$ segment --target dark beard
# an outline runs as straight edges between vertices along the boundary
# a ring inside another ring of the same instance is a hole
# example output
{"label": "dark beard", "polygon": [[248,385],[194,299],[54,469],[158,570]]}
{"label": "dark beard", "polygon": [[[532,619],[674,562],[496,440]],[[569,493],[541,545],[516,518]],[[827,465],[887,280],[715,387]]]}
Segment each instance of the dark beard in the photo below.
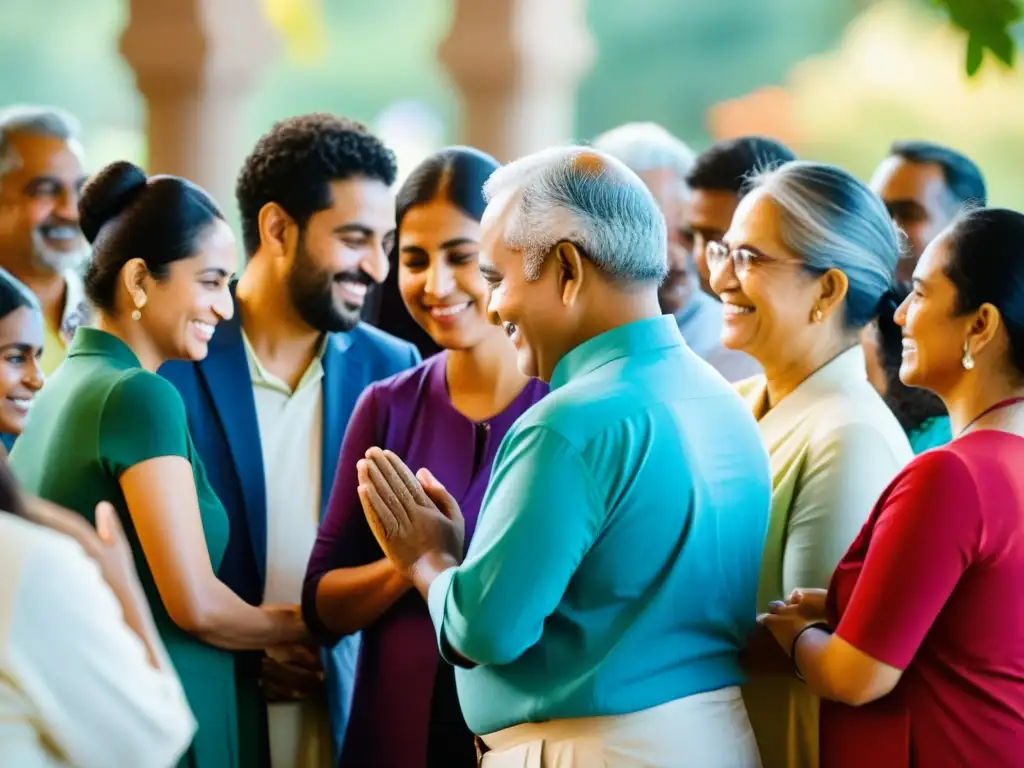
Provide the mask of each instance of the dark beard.
{"label": "dark beard", "polygon": [[316,267],[305,245],[304,238],[300,235],[294,265],[288,276],[287,285],[289,296],[300,317],[312,328],[321,332],[347,332],[356,327],[361,319],[362,307],[343,302],[336,302],[333,291],[336,278],[373,284],[372,278],[364,272],[345,272],[338,275]]}

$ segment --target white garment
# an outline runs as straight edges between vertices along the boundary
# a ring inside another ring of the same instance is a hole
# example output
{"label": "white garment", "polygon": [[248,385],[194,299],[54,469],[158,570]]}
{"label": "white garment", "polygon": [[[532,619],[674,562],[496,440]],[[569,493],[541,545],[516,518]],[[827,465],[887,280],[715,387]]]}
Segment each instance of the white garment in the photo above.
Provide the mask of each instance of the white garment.
{"label": "white garment", "polygon": [[60,765],[82,768],[166,768],[176,764],[190,744],[197,726],[178,680],[159,640],[155,638],[164,669],[151,667],[143,643],[124,621],[121,606],[94,563],[71,538],[0,511],[0,765],[15,768],[53,768]]}
{"label": "white garment", "polygon": [[481,737],[491,750],[483,756],[482,768],[758,768],[762,766],[739,687],[733,686],[676,700],[646,710],[619,716],[567,719],[519,725]]}
{"label": "white garment", "polygon": [[[266,491],[267,527],[267,555],[264,601],[268,603],[300,603],[306,569],[319,528],[321,503],[322,429],[323,407],[322,389],[323,369],[319,354],[310,364],[293,393],[284,381],[263,367],[243,333],[253,388],[262,449]],[[329,768],[331,761],[331,734],[326,708],[318,701],[272,703],[268,707],[268,722],[272,768]]]}

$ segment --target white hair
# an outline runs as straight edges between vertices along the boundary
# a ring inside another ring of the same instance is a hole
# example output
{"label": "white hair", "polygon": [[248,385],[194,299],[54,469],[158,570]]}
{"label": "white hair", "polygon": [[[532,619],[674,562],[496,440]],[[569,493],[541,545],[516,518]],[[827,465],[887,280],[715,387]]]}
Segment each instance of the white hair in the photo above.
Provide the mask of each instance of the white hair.
{"label": "white hair", "polygon": [[0,111],[0,184],[4,176],[20,166],[21,159],[11,145],[10,138],[16,134],[28,134],[56,138],[62,140],[76,139],[79,131],[78,121],[68,112],[54,107],[27,105],[16,105]]}
{"label": "white hair", "polygon": [[822,274],[833,268],[842,271],[849,281],[846,302],[846,318],[848,327],[859,329],[877,316],[880,302],[893,281],[895,269],[904,246],[903,236],[892,220],[882,200],[865,185],[843,169],[831,165],[802,161],[793,161],[753,177],[752,190],[762,190],[779,208],[783,240],[792,251],[801,257],[809,271]]}
{"label": "white hair", "polygon": [[635,122],[621,125],[602,134],[592,141],[594,148],[619,160],[637,174],[664,169],[674,172],[685,186],[685,179],[696,161],[696,152],[661,126],[652,122]]}
{"label": "white hair", "polygon": [[485,184],[484,194],[490,206],[503,212],[514,205],[506,222],[504,240],[509,247],[523,252],[527,280],[536,279],[547,256],[559,242],[571,242],[610,278],[624,282],[659,282],[665,277],[667,240],[665,219],[651,194],[637,175],[615,158],[588,147],[568,146],[541,151],[499,168]]}

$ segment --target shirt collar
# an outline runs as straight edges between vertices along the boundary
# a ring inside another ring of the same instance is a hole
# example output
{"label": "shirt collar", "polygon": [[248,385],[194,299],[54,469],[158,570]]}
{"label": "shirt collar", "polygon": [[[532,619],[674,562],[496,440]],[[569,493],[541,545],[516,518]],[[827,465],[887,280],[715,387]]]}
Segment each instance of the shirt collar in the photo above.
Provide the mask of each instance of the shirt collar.
{"label": "shirt collar", "polygon": [[67,357],[90,356],[100,356],[110,358],[129,367],[141,367],[141,363],[136,355],[126,343],[117,337],[105,331],[89,327],[80,327],[74,336],[67,353]]}
{"label": "shirt collar", "polygon": [[[250,373],[251,380],[256,384],[263,384],[290,394],[294,393],[280,378],[265,368],[256,353],[244,331],[241,329],[241,335]],[[317,353],[304,373],[294,391],[298,391],[305,386],[309,384],[310,380],[322,376],[323,370],[322,360],[327,348],[329,335],[325,333],[321,337]]]}
{"label": "shirt collar", "polygon": [[684,343],[675,318],[669,314],[658,317],[635,321],[605,332],[586,341],[569,351],[556,365],[551,377],[550,388],[552,392],[575,378],[585,375],[610,362],[625,357],[659,349],[682,346]]}
{"label": "shirt collar", "polygon": [[60,330],[63,335],[70,338],[78,327],[88,324],[91,320],[92,312],[85,295],[83,278],[77,272],[70,270],[63,274],[66,288],[65,300]]}

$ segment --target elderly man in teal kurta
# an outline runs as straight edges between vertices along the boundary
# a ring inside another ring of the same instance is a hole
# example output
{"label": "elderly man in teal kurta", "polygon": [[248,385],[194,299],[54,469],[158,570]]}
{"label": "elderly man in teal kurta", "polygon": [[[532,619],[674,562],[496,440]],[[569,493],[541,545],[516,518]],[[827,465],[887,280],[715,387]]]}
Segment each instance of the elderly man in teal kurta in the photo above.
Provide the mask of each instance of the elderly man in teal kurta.
{"label": "elderly man in teal kurta", "polygon": [[488,182],[481,269],[491,286],[490,313],[506,328],[522,371],[550,382],[551,393],[522,416],[501,444],[472,545],[462,563],[462,526],[457,504],[425,470],[414,476],[393,454],[372,448],[359,466],[360,494],[369,522],[388,557],[427,599],[443,655],[457,666],[458,693],[467,722],[485,744],[484,768],[535,766],[757,766],[759,760],[741,696],[739,654],[754,623],[756,590],[772,489],[768,460],[750,413],[720,375],[687,348],[672,317],[661,316],[656,290],[667,269],[665,221],[642,182],[616,160],[587,148],[569,147],[540,153],[504,167]]}

